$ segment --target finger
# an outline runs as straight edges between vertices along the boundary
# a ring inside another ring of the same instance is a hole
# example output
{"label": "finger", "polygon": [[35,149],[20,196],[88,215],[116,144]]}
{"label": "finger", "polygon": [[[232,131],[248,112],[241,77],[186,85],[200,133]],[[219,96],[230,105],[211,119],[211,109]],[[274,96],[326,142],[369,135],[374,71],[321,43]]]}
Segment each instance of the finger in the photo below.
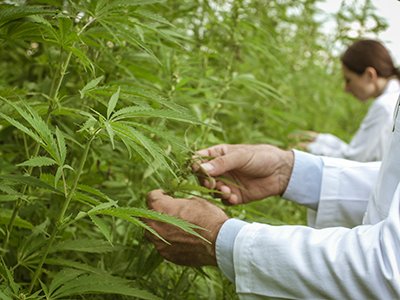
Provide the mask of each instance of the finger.
{"label": "finger", "polygon": [[228,206],[236,205],[240,203],[239,196],[233,192],[229,186],[224,185],[220,187],[221,195],[222,195],[221,199],[224,204]]}
{"label": "finger", "polygon": [[208,148],[197,151],[195,156],[194,154],[193,158],[196,160],[196,163],[192,165],[192,169],[194,172],[199,170],[201,168],[200,166],[201,164],[209,161],[208,157],[216,157],[224,155],[227,153],[228,145],[223,144],[221,145],[213,146]]}
{"label": "finger", "polygon": [[221,144],[219,145],[214,146],[201,150],[197,151],[197,154],[202,157],[208,157],[206,156],[216,157],[223,156],[227,154],[232,151],[232,150],[240,146],[238,145]]}
{"label": "finger", "polygon": [[173,198],[167,195],[166,195],[164,191],[162,189],[158,189],[149,192],[146,197],[146,203],[148,207],[148,208],[152,209],[154,205],[157,201],[164,200],[171,198]]}
{"label": "finger", "polygon": [[223,156],[218,157],[205,163],[201,164],[201,168],[203,172],[207,173],[212,176],[217,176],[229,171],[239,168],[246,164],[250,158],[248,152],[242,149],[237,149],[237,151],[234,151]]}

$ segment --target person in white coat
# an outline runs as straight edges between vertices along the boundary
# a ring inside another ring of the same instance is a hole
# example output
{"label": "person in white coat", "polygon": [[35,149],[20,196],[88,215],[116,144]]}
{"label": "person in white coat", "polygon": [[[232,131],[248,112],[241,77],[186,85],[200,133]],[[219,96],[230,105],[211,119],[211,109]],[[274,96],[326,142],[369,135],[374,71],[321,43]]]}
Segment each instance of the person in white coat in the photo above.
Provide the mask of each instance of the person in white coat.
{"label": "person in white coat", "polygon": [[352,94],[355,98],[364,103],[372,98],[374,99],[369,108],[367,113],[349,144],[337,137],[329,133],[317,133],[309,131],[305,134],[310,137],[309,141],[300,143],[299,147],[314,154],[332,157],[345,158],[352,160],[364,162],[371,161],[380,161],[387,146],[391,130],[392,118],[392,114],[398,96],[400,92],[400,85],[399,81],[400,73],[398,69],[394,65],[389,51],[378,41],[365,39],[357,41],[348,47],[341,58],[343,75],[345,82],[345,91]]}
{"label": "person in white coat", "polygon": [[[201,164],[201,171],[210,175],[215,188],[221,192],[222,201],[228,205],[243,204],[263,199],[272,195],[280,195],[284,198],[307,206],[310,210],[310,226],[274,226],[256,223],[249,223],[228,217],[220,208],[202,198],[176,199],[166,195],[161,189],[148,192],[147,204],[150,209],[175,216],[206,229],[198,232],[211,243],[189,234],[171,225],[152,220],[145,221],[171,244],[168,245],[147,231],[146,237],[155,244],[156,248],[163,257],[177,264],[197,267],[207,265],[218,266],[225,276],[235,284],[240,299],[383,299],[400,299],[400,129],[399,102],[397,104],[389,145],[382,162],[361,163],[338,158],[323,157],[296,150],[287,151],[268,145],[218,145],[198,152],[201,157],[216,157]],[[219,174],[229,178],[238,185],[232,185],[215,179]],[[212,186],[207,178],[203,183],[207,188]]]}

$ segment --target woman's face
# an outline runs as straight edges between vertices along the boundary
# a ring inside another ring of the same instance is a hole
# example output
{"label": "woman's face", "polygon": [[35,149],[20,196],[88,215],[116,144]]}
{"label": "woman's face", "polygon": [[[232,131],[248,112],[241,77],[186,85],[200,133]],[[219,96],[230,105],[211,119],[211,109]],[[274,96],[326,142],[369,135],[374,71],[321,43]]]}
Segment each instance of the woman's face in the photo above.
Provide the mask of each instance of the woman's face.
{"label": "woman's face", "polygon": [[345,92],[350,93],[361,102],[365,102],[375,94],[375,90],[376,88],[372,80],[371,75],[367,70],[362,74],[360,75],[350,70],[342,63],[342,69],[343,75],[345,82],[345,89],[344,87]]}

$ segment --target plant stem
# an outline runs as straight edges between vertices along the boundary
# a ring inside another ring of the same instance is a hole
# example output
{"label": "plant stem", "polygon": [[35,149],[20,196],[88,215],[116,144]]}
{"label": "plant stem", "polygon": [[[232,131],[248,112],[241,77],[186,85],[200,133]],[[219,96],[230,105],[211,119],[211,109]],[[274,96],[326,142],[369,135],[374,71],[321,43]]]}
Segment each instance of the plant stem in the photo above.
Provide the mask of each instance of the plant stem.
{"label": "plant stem", "polygon": [[30,294],[35,284],[37,279],[41,272],[43,264],[46,259],[52,245],[55,239],[60,228],[64,222],[64,218],[66,211],[73,196],[85,163],[87,158],[91,143],[94,139],[96,135],[93,135],[87,143],[77,172],[70,190],[65,200],[61,211],[52,233],[47,243],[45,250],[37,267],[30,285],[29,290]]}
{"label": "plant stem", "polygon": [[[220,104],[216,104],[211,114],[209,124],[212,125],[212,121],[213,121],[217,112],[220,108],[221,106]],[[205,130],[205,132],[203,134],[202,143],[201,141],[201,146],[204,146],[205,144],[206,139],[207,139],[209,134],[211,130],[211,127],[207,127]]]}

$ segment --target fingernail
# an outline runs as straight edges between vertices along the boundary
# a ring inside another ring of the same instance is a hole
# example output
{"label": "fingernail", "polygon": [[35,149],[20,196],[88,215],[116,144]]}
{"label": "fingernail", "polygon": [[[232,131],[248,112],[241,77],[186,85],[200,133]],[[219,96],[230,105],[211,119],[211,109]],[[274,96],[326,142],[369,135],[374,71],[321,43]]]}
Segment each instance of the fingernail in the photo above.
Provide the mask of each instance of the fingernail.
{"label": "fingernail", "polygon": [[201,166],[205,171],[210,172],[214,169],[214,166],[212,164],[208,163],[203,163],[205,164],[201,164]]}

